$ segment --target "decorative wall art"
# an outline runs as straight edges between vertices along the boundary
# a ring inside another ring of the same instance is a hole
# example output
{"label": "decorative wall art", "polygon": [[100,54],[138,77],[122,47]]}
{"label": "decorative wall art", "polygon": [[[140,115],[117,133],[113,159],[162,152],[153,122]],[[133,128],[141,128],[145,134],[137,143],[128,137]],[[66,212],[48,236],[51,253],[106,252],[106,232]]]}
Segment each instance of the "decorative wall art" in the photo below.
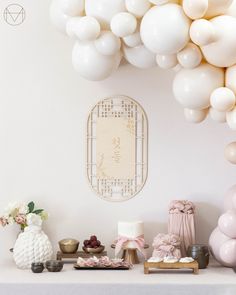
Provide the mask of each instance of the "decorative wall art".
{"label": "decorative wall art", "polygon": [[97,103],[90,113],[87,125],[87,172],[89,181],[94,191],[105,200],[112,201],[124,201],[132,197],[141,190],[146,180],[147,174],[147,119],[144,111],[140,105],[132,99],[124,96],[117,96],[105,99]]}
{"label": "decorative wall art", "polygon": [[[227,122],[231,129],[236,130],[236,86],[235,82],[236,72],[236,37],[235,33],[236,27],[236,1],[229,0],[113,0],[53,0],[51,7],[51,19],[55,26],[70,37],[76,39],[72,54],[72,64],[81,76],[89,80],[102,80],[110,76],[119,66],[122,58],[135,67],[146,69],[156,66],[166,69],[174,68],[177,72],[173,84],[173,92],[176,99],[183,107],[186,120],[193,123],[200,123],[209,115],[216,122]],[[236,164],[236,160],[229,156],[225,156],[230,162]],[[236,154],[236,144],[231,147],[231,154]]]}

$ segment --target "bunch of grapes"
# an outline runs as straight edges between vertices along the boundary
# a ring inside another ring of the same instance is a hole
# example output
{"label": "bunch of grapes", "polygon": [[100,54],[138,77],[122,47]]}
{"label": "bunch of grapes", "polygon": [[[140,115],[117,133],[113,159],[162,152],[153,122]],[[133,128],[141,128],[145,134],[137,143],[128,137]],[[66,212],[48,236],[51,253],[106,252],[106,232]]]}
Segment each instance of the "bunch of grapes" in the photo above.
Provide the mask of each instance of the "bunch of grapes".
{"label": "bunch of grapes", "polygon": [[91,236],[89,240],[84,240],[84,246],[87,248],[97,248],[101,246],[101,242],[99,241],[95,235],[94,235],[92,236]]}

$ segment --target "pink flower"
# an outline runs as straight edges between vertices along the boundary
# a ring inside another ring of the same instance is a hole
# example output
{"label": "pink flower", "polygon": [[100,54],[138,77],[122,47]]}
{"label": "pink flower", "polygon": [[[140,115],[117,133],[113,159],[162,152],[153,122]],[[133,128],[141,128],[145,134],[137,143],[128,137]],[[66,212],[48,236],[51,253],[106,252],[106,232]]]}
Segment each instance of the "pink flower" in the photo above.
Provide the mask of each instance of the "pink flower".
{"label": "pink flower", "polygon": [[5,217],[1,217],[0,220],[0,224],[4,227],[8,224],[7,219]]}
{"label": "pink flower", "polygon": [[22,214],[20,214],[15,217],[15,222],[20,225],[22,225],[26,224],[26,216]]}

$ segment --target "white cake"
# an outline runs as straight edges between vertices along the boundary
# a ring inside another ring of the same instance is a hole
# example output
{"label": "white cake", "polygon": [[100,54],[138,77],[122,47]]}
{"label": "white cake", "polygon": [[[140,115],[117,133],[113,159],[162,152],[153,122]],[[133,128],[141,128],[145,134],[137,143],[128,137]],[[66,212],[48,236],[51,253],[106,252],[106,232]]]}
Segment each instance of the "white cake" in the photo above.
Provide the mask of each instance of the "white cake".
{"label": "white cake", "polygon": [[[118,222],[118,236],[130,238],[128,239],[134,239],[140,236],[144,237],[144,225],[142,221],[136,221],[134,222]],[[124,247],[129,248],[136,248],[136,244],[134,242],[130,241],[125,244]]]}

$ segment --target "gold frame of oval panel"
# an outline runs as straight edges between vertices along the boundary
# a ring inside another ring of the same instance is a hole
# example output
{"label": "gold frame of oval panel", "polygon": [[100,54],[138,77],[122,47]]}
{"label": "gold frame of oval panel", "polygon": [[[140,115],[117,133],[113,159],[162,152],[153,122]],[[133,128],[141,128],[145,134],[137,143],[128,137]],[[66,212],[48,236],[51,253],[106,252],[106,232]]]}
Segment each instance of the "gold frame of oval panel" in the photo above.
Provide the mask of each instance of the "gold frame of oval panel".
{"label": "gold frame of oval panel", "polygon": [[119,95],[112,97],[106,98],[98,102],[92,109],[89,115],[87,123],[87,174],[89,182],[92,188],[102,199],[114,202],[125,201],[133,197],[142,190],[147,178],[148,168],[148,122],[146,114],[144,110],[138,102],[126,96]]}

